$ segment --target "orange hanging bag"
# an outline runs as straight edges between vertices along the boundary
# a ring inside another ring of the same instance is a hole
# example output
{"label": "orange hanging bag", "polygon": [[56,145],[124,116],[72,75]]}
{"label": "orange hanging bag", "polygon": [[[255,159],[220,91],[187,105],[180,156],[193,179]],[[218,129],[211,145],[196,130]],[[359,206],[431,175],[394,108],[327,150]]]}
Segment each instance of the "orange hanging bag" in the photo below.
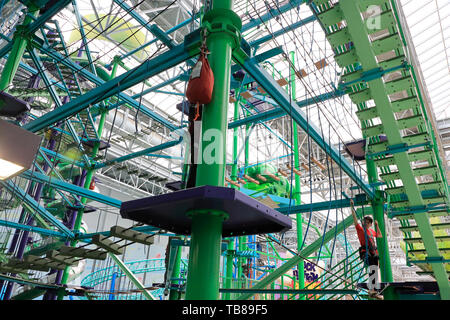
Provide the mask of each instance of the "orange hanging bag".
{"label": "orange hanging bag", "polygon": [[186,96],[189,102],[196,104],[197,113],[194,120],[197,120],[199,116],[199,108],[200,104],[206,104],[210,103],[212,99],[212,95],[214,84],[214,75],[208,60],[206,56],[207,52],[205,41],[204,40],[201,50],[200,56],[195,66],[193,67],[188,84],[186,92]]}

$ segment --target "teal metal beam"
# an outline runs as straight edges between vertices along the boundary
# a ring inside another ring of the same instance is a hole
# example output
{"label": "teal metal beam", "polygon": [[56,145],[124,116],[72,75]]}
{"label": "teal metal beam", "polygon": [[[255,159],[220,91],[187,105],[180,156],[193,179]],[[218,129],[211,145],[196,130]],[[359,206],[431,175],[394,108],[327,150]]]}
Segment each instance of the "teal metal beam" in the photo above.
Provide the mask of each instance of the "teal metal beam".
{"label": "teal metal beam", "polygon": [[311,16],[306,18],[295,23],[270,34],[255,40],[249,42],[249,45],[253,47],[258,47],[264,43],[269,41],[290,31],[293,31],[301,27],[317,20],[317,17],[314,15]]}
{"label": "teal metal beam", "polygon": [[[57,108],[57,111],[63,105],[61,100],[52,83],[49,78],[40,58],[36,53],[34,49],[30,48],[28,51],[32,60],[38,71],[39,76],[42,78]],[[86,154],[83,145],[74,128],[70,120],[65,120],[66,125],[69,130],[71,136],[76,144],[86,164],[89,164],[89,158]]]}
{"label": "teal metal beam", "polygon": [[64,162],[71,163],[81,168],[85,168],[87,167],[86,164],[80,161],[76,161],[72,159],[58,153],[54,151],[41,147],[40,150],[47,155],[53,158],[60,160]]}
{"label": "teal metal beam", "polygon": [[46,184],[54,188],[68,192],[75,195],[96,201],[112,207],[120,208],[122,203],[121,201],[101,194],[72,184],[61,180],[54,177],[50,177],[40,173],[27,170],[19,176],[27,179],[41,183]]}
{"label": "teal metal beam", "polygon": [[138,109],[143,113],[161,123],[170,129],[175,131],[176,127],[165,119],[146,108],[127,95],[121,92],[141,82],[194,56],[197,52],[188,50],[185,43],[183,43],[166,52],[115,78],[109,81],[105,82],[72,61],[44,45],[40,48],[41,52],[46,53],[57,61],[78,72],[89,80],[97,84],[97,87],[64,105],[56,110],[52,111],[37,119],[25,125],[24,128],[33,132],[40,130],[61,120],[74,115],[92,105],[118,94],[120,99]]}
{"label": "teal metal beam", "polygon": [[[278,211],[284,214],[306,213],[327,210],[346,208],[350,207],[350,199],[341,199],[337,200],[327,201],[309,204],[305,204],[288,207],[283,207],[277,208],[277,212]],[[356,206],[365,205],[369,203],[363,194],[363,197],[356,197],[353,199]]]}
{"label": "teal metal beam", "polygon": [[[278,107],[273,109],[250,116],[229,123],[228,128],[230,129],[244,125],[250,124],[258,122],[263,121],[263,122],[275,119],[287,115],[285,109]],[[345,91],[339,90],[335,90],[337,91],[330,92],[311,98],[310,98],[297,102],[298,107],[305,107],[314,104],[332,99],[338,98],[346,94]]]}
{"label": "teal metal beam", "polygon": [[0,181],[0,184],[13,195],[18,199],[23,201],[23,206],[29,211],[33,214],[37,213],[59,229],[59,230],[69,238],[72,239],[74,236],[73,232],[66,227],[63,223],[56,218],[49,212],[32,198],[32,197],[19,187],[9,180],[5,181]]}
{"label": "teal metal beam", "polygon": [[2,226],[21,230],[40,234],[44,236],[49,236],[61,239],[67,239],[67,235],[63,234],[63,233],[48,229],[27,225],[0,219],[0,226]]}
{"label": "teal metal beam", "polygon": [[257,19],[253,19],[242,27],[242,33],[260,25],[272,19],[277,17],[282,14],[300,6],[303,3],[308,2],[305,0],[288,0],[288,3],[277,8],[276,7],[268,9],[268,12],[264,14],[260,15],[259,14]]}
{"label": "teal metal beam", "polygon": [[179,144],[183,141],[181,137],[179,140],[170,141],[156,146],[150,147],[134,153],[120,157],[109,160],[102,163],[97,164],[93,167],[96,169],[102,168],[110,165],[114,165],[118,163],[133,159],[138,157],[145,156],[154,152],[155,152],[170,148]]}
{"label": "teal metal beam", "polygon": [[155,24],[149,24],[148,18],[144,18],[138,14],[136,10],[131,7],[123,0],[112,0],[124,10],[131,16],[142,26],[155,36],[159,40],[164,43],[167,47],[172,48],[176,46],[176,43],[162,30]]}

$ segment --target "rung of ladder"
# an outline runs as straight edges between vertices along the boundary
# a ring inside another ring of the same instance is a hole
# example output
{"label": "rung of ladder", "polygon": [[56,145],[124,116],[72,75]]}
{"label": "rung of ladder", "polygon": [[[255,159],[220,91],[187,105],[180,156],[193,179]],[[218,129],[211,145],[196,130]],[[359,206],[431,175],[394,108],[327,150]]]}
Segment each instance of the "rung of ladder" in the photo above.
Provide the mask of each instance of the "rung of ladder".
{"label": "rung of ladder", "polygon": [[360,121],[369,120],[375,118],[379,116],[376,107],[372,107],[370,108],[369,108],[357,111],[356,114]]}
{"label": "rung of ladder", "polygon": [[337,3],[337,4],[327,10],[323,11],[319,14],[317,16],[324,26],[327,27],[332,26],[342,21],[343,19],[342,11],[341,11],[339,3]]}
{"label": "rung of ladder", "polygon": [[267,178],[266,178],[260,174],[257,174],[256,176],[258,180],[259,180],[263,182],[267,182]]}
{"label": "rung of ladder", "polygon": [[384,128],[382,124],[377,124],[379,125],[376,125],[368,127],[362,129],[363,136],[370,137],[376,136],[380,135],[384,133]]}
{"label": "rung of ladder", "polygon": [[60,254],[67,256],[84,258],[98,260],[105,260],[107,256],[107,252],[105,251],[95,250],[84,248],[79,248],[67,246],[62,246],[59,250]]}
{"label": "rung of ladder", "polygon": [[[423,241],[423,239],[421,238],[405,238],[404,241],[410,243],[422,243]],[[434,236],[436,242],[444,242],[450,240],[450,236]]]}
{"label": "rung of ladder", "polygon": [[244,178],[252,183],[258,184],[259,186],[260,182],[256,180],[245,174],[243,176]]}
{"label": "rung of ladder", "polygon": [[414,115],[416,116],[412,116],[404,118],[397,120],[397,123],[399,127],[399,129],[413,128],[414,127],[422,126],[426,123],[425,122],[422,116],[422,115]]}
{"label": "rung of ladder", "polygon": [[28,273],[28,269],[17,268],[4,265],[0,265],[0,273],[5,273],[20,274],[24,274]]}
{"label": "rung of ladder", "polygon": [[147,245],[150,245],[154,243],[154,240],[153,235],[151,235],[130,229],[127,229],[123,227],[117,226],[115,226],[110,229],[110,235],[113,236],[123,239]]}
{"label": "rung of ladder", "polygon": [[225,177],[226,182],[227,182],[235,186],[240,188],[240,184],[237,182],[232,180],[227,177]]}
{"label": "rung of ladder", "polygon": [[385,83],[386,90],[389,95],[398,92],[410,89],[414,87],[414,83],[411,77],[407,76],[408,77],[403,77],[403,78],[388,82]]}
{"label": "rung of ladder", "polygon": [[397,49],[402,48],[403,44],[399,34],[395,33],[395,34],[390,35],[381,39],[373,41],[372,43],[372,47],[375,55],[377,56],[383,53]]}
{"label": "rung of ladder", "polygon": [[57,251],[56,250],[52,250],[46,253],[46,257],[49,259],[66,265],[69,266],[73,265],[78,262],[79,259],[75,257],[64,256]]}
{"label": "rung of ladder", "polygon": [[24,262],[39,266],[47,267],[51,269],[54,269],[63,270],[66,268],[66,264],[59,263],[49,259],[40,257],[38,256],[29,255],[25,257]]}
{"label": "rung of ladder", "polygon": [[276,181],[280,181],[280,178],[273,174],[268,172],[265,172],[264,174],[270,177]]}
{"label": "rung of ladder", "polygon": [[334,56],[334,58],[337,64],[342,68],[353,64],[357,62],[358,60],[355,49],[352,49],[350,50]]}
{"label": "rung of ladder", "polygon": [[96,244],[97,246],[102,248],[114,254],[118,255],[123,254],[124,250],[119,245],[115,243],[110,239],[105,236],[100,234],[97,234],[92,237],[92,243]]}
{"label": "rung of ladder", "polygon": [[396,21],[395,21],[393,12],[391,10],[387,10],[376,16],[372,15],[366,19],[366,26],[368,26],[367,22],[371,21],[367,19],[372,19],[376,21],[378,27],[374,28],[366,28],[369,34],[373,33],[378,32],[385,29],[392,28],[396,26]]}
{"label": "rung of ladder", "polygon": [[[434,230],[437,230],[450,229],[450,223],[440,223],[438,224],[431,224],[431,228]],[[410,226],[400,227],[399,229],[403,232],[408,232],[419,231],[419,227],[416,225],[414,226]]]}
{"label": "rung of ladder", "polygon": [[348,27],[346,27],[332,33],[327,34],[326,37],[331,45],[333,47],[337,47],[345,44],[351,42],[352,39],[348,31]]}
{"label": "rung of ladder", "polygon": [[371,93],[369,89],[365,89],[354,93],[350,93],[349,96],[353,103],[358,105],[359,104],[372,99]]}
{"label": "rung of ladder", "polygon": [[394,112],[399,112],[411,109],[415,109],[420,107],[420,103],[417,97],[416,96],[412,96],[410,97],[409,97],[397,100],[391,102],[391,107]]}
{"label": "rung of ladder", "polygon": [[384,60],[379,62],[379,66],[383,69],[385,70],[397,67],[397,66],[401,65],[406,61],[406,57],[404,55],[400,55],[389,59]]}
{"label": "rung of ladder", "polygon": [[23,269],[35,270],[36,271],[48,272],[50,269],[49,267],[37,265],[25,262],[25,261],[22,260],[13,259],[9,260],[6,266],[9,267]]}

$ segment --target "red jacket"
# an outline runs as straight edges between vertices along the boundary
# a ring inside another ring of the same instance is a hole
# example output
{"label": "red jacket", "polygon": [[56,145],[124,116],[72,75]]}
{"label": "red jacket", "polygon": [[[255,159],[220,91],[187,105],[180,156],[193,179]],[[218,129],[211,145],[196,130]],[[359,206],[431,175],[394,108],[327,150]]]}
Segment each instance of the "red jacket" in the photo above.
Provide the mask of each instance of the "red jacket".
{"label": "red jacket", "polygon": [[[382,235],[369,228],[367,230],[367,237],[365,234],[364,229],[360,224],[356,224],[356,229],[359,241],[361,246],[364,251],[366,250],[366,241],[365,243],[366,236],[369,241],[368,247],[370,248],[370,244],[373,248],[376,248],[376,243],[375,239],[376,237],[380,237]],[[375,253],[378,254],[378,251],[375,249]]]}

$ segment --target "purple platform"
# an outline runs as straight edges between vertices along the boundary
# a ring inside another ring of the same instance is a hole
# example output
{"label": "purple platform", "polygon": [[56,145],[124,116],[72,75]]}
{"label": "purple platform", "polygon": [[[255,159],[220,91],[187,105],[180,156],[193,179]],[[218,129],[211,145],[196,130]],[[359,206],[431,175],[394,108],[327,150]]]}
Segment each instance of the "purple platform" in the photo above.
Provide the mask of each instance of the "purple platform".
{"label": "purple platform", "polygon": [[203,186],[178,191],[171,193],[130,201],[122,203],[120,212],[122,217],[173,232],[177,234],[189,235],[191,231],[191,220],[187,215],[188,211],[194,209],[205,209],[220,210],[226,212],[230,217],[223,222],[222,237],[282,232],[292,228],[292,222],[290,218],[235,189],[225,187]]}
{"label": "purple platform", "polygon": [[182,181],[173,181],[175,182],[170,182],[165,185],[167,189],[174,191],[178,191],[182,189]]}
{"label": "purple platform", "polygon": [[15,117],[25,112],[30,111],[30,107],[28,103],[21,100],[3,91],[0,91],[0,115],[3,116],[11,117]]}
{"label": "purple platform", "polygon": [[[95,146],[96,140],[81,140],[82,144],[87,147],[92,148]],[[100,139],[99,151],[101,151],[110,147],[110,145],[108,142],[101,140]]]}
{"label": "purple platform", "polygon": [[[365,155],[366,139],[363,139],[359,140],[347,143],[344,146],[345,151],[355,160],[358,161],[365,160]],[[387,137],[384,135],[379,135],[378,137],[381,143],[382,142],[387,141]]]}

